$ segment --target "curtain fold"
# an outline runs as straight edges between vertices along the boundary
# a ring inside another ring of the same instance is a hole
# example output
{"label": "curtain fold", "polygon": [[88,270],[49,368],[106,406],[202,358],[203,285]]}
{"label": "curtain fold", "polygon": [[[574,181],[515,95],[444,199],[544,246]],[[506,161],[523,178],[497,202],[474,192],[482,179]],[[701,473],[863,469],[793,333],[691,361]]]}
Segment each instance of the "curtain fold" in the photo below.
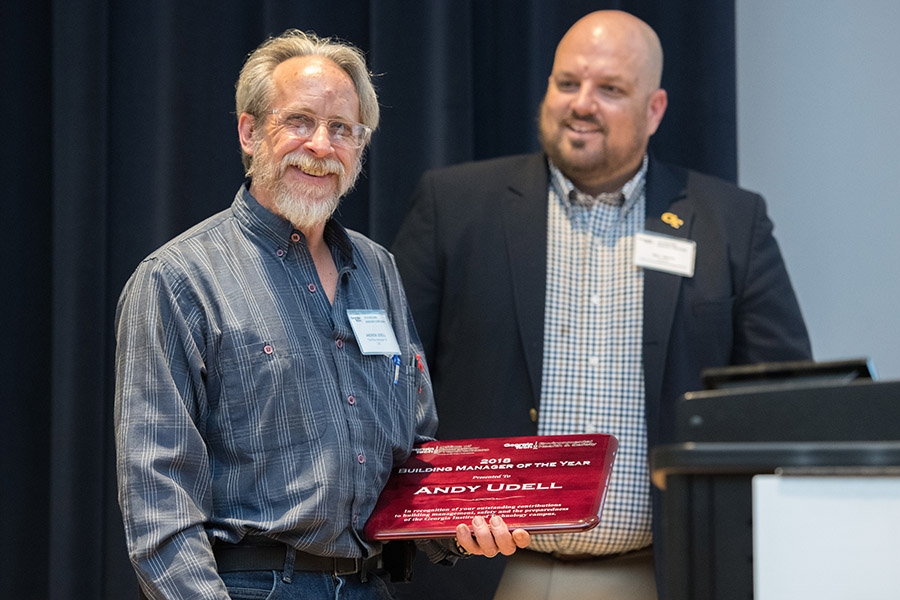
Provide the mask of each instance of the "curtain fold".
{"label": "curtain fold", "polygon": [[[52,167],[50,141],[52,135],[51,98],[51,51],[45,35],[51,12],[49,3],[38,0],[18,6],[0,2],[0,74],[3,82],[0,97],[0,112],[6,120],[0,154],[4,197],[0,201],[0,223],[6,232],[0,238],[0,395],[3,416],[0,420],[0,508],[4,539],[11,543],[0,544],[0,582],[14,582],[13,591],[33,590],[37,597],[46,597],[47,584],[45,562],[49,533],[46,523],[49,515],[50,485],[50,420],[52,327],[50,323],[52,282],[51,181]],[[22,549],[35,548],[39,556],[34,560]]]}
{"label": "curtain fold", "polygon": [[0,548],[0,578],[9,597],[117,599],[133,597],[137,588],[125,551],[116,497],[112,425],[114,310],[119,291],[139,260],[171,237],[229,205],[243,178],[233,104],[234,84],[245,56],[266,37],[294,27],[348,40],[366,50],[384,111],[359,184],[340,209],[341,222],[389,246],[407,211],[412,190],[424,168],[538,149],[535,119],[559,37],[579,16],[600,8],[621,8],[642,17],[658,31],[666,54],[664,84],[671,98],[668,113],[650,148],[661,158],[735,180],[734,5],[720,0],[428,0],[339,0],[324,2],[221,0],[215,3],[169,0],[147,3],[38,0],[0,7],[0,67],[5,87],[0,99],[6,134],[0,165],[8,194],[0,209],[6,232],[2,239],[2,393],[5,416],[0,427],[0,514],[4,515],[8,540]]}

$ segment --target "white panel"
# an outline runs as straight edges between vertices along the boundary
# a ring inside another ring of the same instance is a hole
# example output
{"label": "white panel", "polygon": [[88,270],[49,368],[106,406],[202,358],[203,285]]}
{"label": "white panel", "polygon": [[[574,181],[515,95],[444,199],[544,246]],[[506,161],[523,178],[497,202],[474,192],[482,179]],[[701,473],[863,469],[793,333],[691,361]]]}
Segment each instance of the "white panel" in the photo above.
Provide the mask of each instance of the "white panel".
{"label": "white panel", "polygon": [[896,600],[900,595],[900,477],[813,477],[758,475],[752,481],[753,508],[754,600],[844,600],[856,598],[870,600]]}

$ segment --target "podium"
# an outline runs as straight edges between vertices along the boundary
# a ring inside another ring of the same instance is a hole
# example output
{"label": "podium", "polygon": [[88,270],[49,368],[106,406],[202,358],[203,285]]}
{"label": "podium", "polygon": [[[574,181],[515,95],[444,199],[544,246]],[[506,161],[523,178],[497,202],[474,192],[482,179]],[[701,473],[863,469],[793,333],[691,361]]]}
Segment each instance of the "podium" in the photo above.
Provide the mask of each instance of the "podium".
{"label": "podium", "polygon": [[[892,481],[898,517],[890,525],[900,532],[900,381],[877,382],[864,377],[790,377],[774,382],[761,379],[748,384],[687,393],[676,409],[676,436],[674,442],[654,448],[649,458],[653,483],[663,491],[663,550],[665,557],[664,585],[669,600],[761,600],[765,596],[754,594],[754,577],[760,578],[761,559],[754,566],[754,541],[771,550],[773,535],[777,545],[791,546],[798,539],[779,539],[779,532],[754,530],[754,493],[758,494],[756,510],[769,493],[772,476],[808,483],[817,478],[853,477],[852,481]],[[894,556],[881,557],[900,564],[900,551],[892,551]],[[896,597],[900,588],[897,584],[884,597]],[[895,584],[900,582],[900,575],[886,574]],[[833,596],[793,595],[793,597],[841,597]],[[880,597],[862,593],[850,597]],[[792,597],[776,594],[764,598]],[[827,520],[820,527],[832,526]]]}

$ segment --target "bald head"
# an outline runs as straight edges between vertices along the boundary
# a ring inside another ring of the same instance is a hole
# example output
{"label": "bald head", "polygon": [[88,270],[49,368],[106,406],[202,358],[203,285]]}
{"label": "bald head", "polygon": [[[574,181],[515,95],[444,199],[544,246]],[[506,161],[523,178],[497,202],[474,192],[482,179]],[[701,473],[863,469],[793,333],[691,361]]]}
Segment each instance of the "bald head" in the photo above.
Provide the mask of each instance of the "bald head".
{"label": "bald head", "polygon": [[582,191],[593,194],[617,190],[638,171],[643,161],[649,139],[656,131],[665,111],[668,97],[660,87],[662,67],[662,50],[656,34],[646,23],[627,13],[619,11],[598,11],[583,17],[570,28],[558,45],[544,100],[541,107],[539,132],[542,145],[551,162]]}
{"label": "bald head", "polygon": [[581,18],[568,30],[557,47],[556,59],[575,48],[596,47],[604,46],[615,49],[625,57],[630,56],[629,63],[642,88],[646,90],[654,90],[660,87],[663,67],[663,52],[657,34],[647,23],[629,13],[613,10],[604,10],[591,13]]}

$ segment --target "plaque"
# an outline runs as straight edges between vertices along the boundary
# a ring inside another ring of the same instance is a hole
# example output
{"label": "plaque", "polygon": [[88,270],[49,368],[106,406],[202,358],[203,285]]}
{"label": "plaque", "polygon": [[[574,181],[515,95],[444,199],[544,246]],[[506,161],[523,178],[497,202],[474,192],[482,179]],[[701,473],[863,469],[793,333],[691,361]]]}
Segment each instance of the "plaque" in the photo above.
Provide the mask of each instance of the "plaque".
{"label": "plaque", "polygon": [[434,441],[416,445],[408,460],[394,469],[364,529],[369,539],[386,540],[455,536],[455,527],[461,523],[470,523],[473,517],[502,516],[510,529],[523,528],[533,533],[556,533],[586,531],[598,524],[618,444],[616,437],[606,434],[581,434],[575,435],[513,437]]}

